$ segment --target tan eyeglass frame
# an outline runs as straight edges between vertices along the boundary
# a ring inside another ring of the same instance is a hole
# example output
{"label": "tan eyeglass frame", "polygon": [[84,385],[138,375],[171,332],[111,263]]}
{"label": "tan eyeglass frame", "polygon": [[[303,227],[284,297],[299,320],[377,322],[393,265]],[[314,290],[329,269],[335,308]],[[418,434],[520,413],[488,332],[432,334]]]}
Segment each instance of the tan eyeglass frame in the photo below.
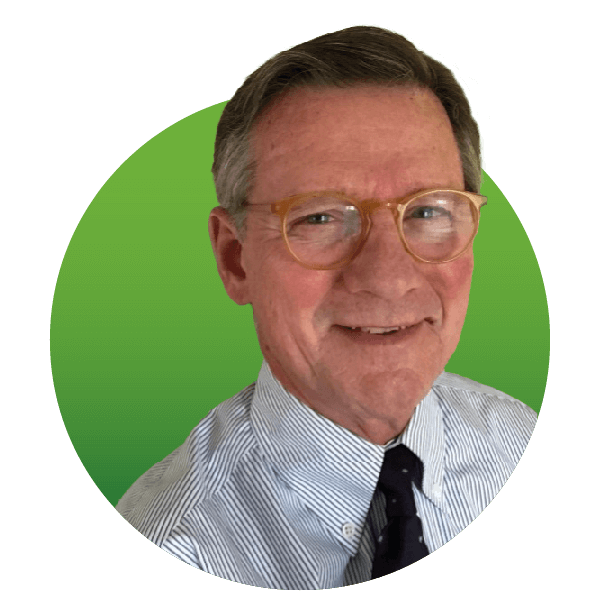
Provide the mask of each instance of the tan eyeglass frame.
{"label": "tan eyeglass frame", "polygon": [[[270,207],[271,213],[279,215],[281,224],[281,233],[289,253],[303,267],[314,270],[330,270],[339,269],[350,264],[355,257],[359,254],[367,240],[371,229],[371,215],[374,211],[384,208],[389,208],[395,221],[399,237],[407,252],[416,259],[422,262],[439,264],[453,261],[460,257],[468,248],[477,233],[481,206],[487,205],[487,197],[475,193],[460,190],[432,188],[418,191],[402,198],[388,200],[366,199],[361,201],[354,199],[339,191],[327,191],[311,192],[292,196],[270,205],[247,205],[248,208],[265,208]],[[335,197],[350,203],[358,209],[361,215],[361,234],[355,250],[345,259],[326,266],[304,262],[292,251],[286,230],[286,220],[291,208],[312,198],[321,196]],[[462,251],[449,259],[441,260],[425,260],[414,254],[408,247],[401,224],[406,207],[410,202],[433,192],[451,192],[464,196],[469,200],[474,222],[473,234]]]}

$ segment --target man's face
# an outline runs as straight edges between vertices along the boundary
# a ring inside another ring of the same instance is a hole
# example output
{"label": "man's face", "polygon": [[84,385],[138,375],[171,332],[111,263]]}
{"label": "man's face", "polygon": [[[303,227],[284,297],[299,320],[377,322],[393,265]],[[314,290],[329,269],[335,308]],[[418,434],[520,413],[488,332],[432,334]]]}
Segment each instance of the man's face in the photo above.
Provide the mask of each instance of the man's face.
{"label": "man's face", "polygon": [[[239,303],[252,303],[260,347],[275,376],[288,390],[318,412],[373,442],[383,444],[400,432],[456,348],[467,309],[473,262],[472,248],[454,262],[428,265],[409,256],[399,239],[393,217],[387,209],[374,212],[370,236],[360,254],[347,266],[339,270],[321,271],[305,269],[290,256],[281,235],[279,217],[266,210],[250,211],[239,257],[241,268],[236,289],[229,294]],[[359,200],[368,198],[393,199],[426,188],[464,189],[461,161],[448,117],[437,98],[429,91],[411,88],[362,87],[346,89],[298,89],[276,102],[261,119],[254,132],[255,181],[249,204],[268,205],[295,194],[325,190],[339,190]],[[348,332],[348,327],[394,327],[407,325],[406,329],[391,335]]]}

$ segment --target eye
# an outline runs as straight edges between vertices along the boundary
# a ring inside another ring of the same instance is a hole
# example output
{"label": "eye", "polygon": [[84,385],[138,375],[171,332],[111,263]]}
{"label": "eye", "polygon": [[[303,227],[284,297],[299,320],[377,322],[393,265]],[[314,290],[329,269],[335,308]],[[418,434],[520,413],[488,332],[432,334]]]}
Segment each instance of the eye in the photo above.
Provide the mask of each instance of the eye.
{"label": "eye", "polygon": [[420,206],[413,209],[408,216],[408,218],[423,219],[429,220],[430,219],[444,217],[451,217],[451,213],[447,210],[438,206]]}
{"label": "eye", "polygon": [[316,214],[309,215],[304,218],[305,222],[311,225],[315,224],[325,224],[331,222],[334,218],[332,215],[324,213],[318,213]]}
{"label": "eye", "polygon": [[316,212],[303,215],[296,215],[288,221],[288,228],[292,229],[295,228],[311,226],[320,226],[340,224],[344,221],[344,215],[339,213],[341,211],[329,211],[327,212],[323,211],[321,212]]}

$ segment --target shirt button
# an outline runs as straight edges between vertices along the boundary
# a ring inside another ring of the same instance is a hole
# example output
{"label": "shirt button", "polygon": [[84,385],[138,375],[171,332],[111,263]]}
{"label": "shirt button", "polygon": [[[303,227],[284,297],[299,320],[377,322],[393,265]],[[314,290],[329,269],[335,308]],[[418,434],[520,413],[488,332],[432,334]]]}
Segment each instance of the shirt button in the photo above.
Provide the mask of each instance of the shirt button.
{"label": "shirt button", "polygon": [[345,523],[342,527],[342,533],[345,539],[351,539],[354,535],[355,531],[355,527],[354,524],[350,523]]}
{"label": "shirt button", "polygon": [[441,498],[442,494],[442,489],[440,485],[438,484],[433,484],[432,489],[432,491],[434,495],[437,499]]}

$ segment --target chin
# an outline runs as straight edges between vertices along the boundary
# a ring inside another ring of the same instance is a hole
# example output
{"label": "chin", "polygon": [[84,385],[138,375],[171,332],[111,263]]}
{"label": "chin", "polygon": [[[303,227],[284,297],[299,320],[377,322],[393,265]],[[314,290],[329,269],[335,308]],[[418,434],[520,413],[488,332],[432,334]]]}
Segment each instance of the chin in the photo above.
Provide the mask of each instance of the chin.
{"label": "chin", "polygon": [[390,395],[397,395],[400,393],[404,396],[418,396],[428,385],[427,377],[425,374],[417,373],[412,369],[408,368],[402,368],[395,371],[386,373],[367,373],[360,378],[358,384],[363,393],[375,397],[379,396],[384,397]]}

